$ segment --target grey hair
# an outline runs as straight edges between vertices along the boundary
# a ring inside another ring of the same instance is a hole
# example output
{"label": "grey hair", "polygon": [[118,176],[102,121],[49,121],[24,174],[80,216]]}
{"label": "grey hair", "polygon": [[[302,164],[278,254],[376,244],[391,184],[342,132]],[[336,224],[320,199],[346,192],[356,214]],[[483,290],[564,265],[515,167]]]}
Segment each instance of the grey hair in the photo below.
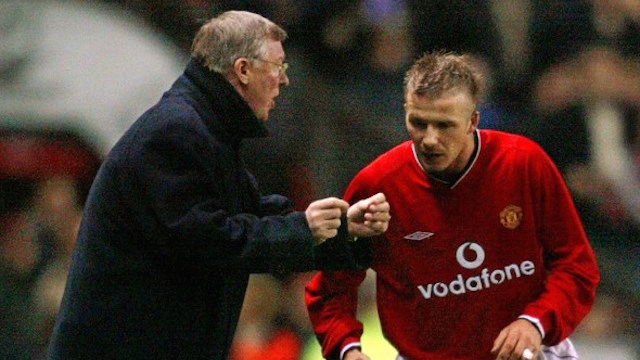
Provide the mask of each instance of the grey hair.
{"label": "grey hair", "polygon": [[461,55],[450,52],[436,51],[437,52],[428,53],[419,58],[407,72],[404,80],[405,90],[405,98],[411,94],[436,98],[442,95],[446,92],[452,89],[467,89],[476,103],[482,101],[485,95],[486,89],[485,77],[479,64],[478,59],[471,55]]}
{"label": "grey hair", "polygon": [[194,58],[201,59],[207,68],[212,71],[225,74],[232,70],[234,62],[240,57],[253,58],[262,58],[266,53],[265,45],[268,39],[272,39],[283,42],[287,37],[286,31],[276,24],[260,15],[245,11],[227,11],[211,19],[200,28],[196,35],[192,44],[191,54]]}

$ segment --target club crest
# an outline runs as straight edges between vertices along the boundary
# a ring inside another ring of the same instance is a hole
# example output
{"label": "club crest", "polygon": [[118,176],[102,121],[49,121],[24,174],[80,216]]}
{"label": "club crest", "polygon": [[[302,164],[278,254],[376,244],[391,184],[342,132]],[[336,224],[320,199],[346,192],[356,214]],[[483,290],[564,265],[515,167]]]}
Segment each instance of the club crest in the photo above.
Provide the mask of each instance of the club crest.
{"label": "club crest", "polygon": [[520,224],[522,220],[523,214],[522,208],[518,206],[514,205],[509,205],[502,210],[500,214],[500,220],[502,225],[506,228],[512,230],[517,228]]}

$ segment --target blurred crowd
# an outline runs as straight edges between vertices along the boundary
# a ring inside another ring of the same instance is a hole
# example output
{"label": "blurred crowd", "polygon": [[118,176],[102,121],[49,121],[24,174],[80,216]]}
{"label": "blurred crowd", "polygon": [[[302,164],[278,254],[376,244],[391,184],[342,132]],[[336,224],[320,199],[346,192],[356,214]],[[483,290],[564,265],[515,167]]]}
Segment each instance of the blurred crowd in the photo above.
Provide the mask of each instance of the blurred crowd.
{"label": "blurred crowd", "polygon": [[[260,13],[286,28],[290,36],[285,45],[291,85],[283,91],[268,126],[272,137],[244,142],[245,161],[259,180],[264,193],[280,193],[292,197],[301,210],[314,198],[341,195],[356,172],[384,151],[406,139],[403,116],[403,75],[416,56],[426,51],[443,50],[472,53],[485,72],[491,90],[482,105],[480,126],[523,134],[537,140],[554,159],[568,182],[598,258],[602,277],[595,308],[572,337],[584,359],[640,359],[640,13],[640,0],[300,0],[180,0],[28,1],[0,0],[0,251],[0,359],[42,359],[61,296],[85,196],[101,160],[122,131],[156,100],[179,74],[188,58],[192,35],[206,19],[223,10],[242,9]],[[232,360],[272,359],[283,360],[308,360],[321,358],[303,303],[303,288],[312,273],[281,275],[252,275],[232,353]],[[372,281],[362,286],[361,319],[371,324],[363,342],[382,358],[394,358],[377,329]]]}

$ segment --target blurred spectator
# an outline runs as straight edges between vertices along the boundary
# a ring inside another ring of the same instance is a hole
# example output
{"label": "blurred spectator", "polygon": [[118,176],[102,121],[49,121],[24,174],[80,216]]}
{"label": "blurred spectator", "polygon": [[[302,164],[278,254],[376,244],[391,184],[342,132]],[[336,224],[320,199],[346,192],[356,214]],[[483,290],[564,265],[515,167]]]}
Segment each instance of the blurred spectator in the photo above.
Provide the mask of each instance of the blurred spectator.
{"label": "blurred spectator", "polygon": [[638,340],[637,331],[634,335],[634,327],[637,327],[637,317],[633,312],[634,306],[618,294],[601,292],[597,298],[592,312],[586,317],[581,325],[577,328],[573,338],[576,348],[580,349],[581,360],[637,360],[640,356],[637,344]]}
{"label": "blurred spectator", "polygon": [[82,199],[100,163],[100,157],[76,136],[59,131],[27,131],[16,129],[0,131],[0,217],[0,306],[0,359],[36,359],[41,357],[46,349],[52,325],[50,316],[55,315],[60,300],[59,295],[49,289],[60,291],[66,279],[66,265],[74,245],[76,228],[81,216]]}
{"label": "blurred spectator", "polygon": [[[31,201],[33,205],[23,211],[3,217],[3,223],[0,232],[0,279],[2,314],[0,321],[0,331],[3,335],[0,344],[0,356],[4,359],[39,359],[45,352],[66,279],[66,266],[73,248],[76,228],[81,216],[74,182],[67,179],[43,180]],[[44,204],[41,200],[49,203]],[[55,185],[50,182],[59,183]]]}
{"label": "blurred spectator", "polygon": [[[543,120],[547,130],[543,139],[550,153],[564,170],[575,164],[587,164],[606,149],[594,148],[598,134],[590,131],[596,129],[598,118],[605,117],[611,119],[603,128],[611,138],[604,145],[629,152],[631,144],[637,144],[638,114],[640,107],[640,26],[640,0],[606,0],[558,2],[554,1],[538,0],[532,29],[533,57],[534,70],[539,78],[533,93],[537,110]],[[631,165],[632,156],[626,164]],[[606,177],[612,174],[599,174]]]}
{"label": "blurred spectator", "polygon": [[[640,164],[637,156],[640,145],[640,0],[617,0],[567,1],[535,0],[531,28],[532,64],[537,80],[532,91],[536,113],[540,117],[544,131],[540,133],[540,142],[555,160],[565,175],[597,254],[602,270],[602,282],[600,291],[603,301],[595,305],[607,308],[625,309],[629,326],[616,327],[617,333],[607,332],[611,339],[637,339],[640,306],[640,194]],[[599,321],[618,321],[619,317],[606,319],[613,311],[594,312],[594,317],[605,315]],[[585,331],[586,336],[595,331]]]}
{"label": "blurred spectator", "polygon": [[363,66],[363,61],[370,46],[371,33],[362,15],[359,11],[361,0],[342,1],[338,0],[325,0],[323,1],[309,2],[307,8],[302,12],[301,25],[296,32],[292,32],[291,36],[293,44],[299,44],[304,56],[308,59],[314,68],[324,76],[339,77],[352,74],[353,69]]}
{"label": "blurred spectator", "polygon": [[277,279],[270,275],[262,275],[254,274],[250,276],[250,281],[247,291],[229,360],[260,360],[264,359],[283,360],[296,360],[300,359],[304,339],[301,335],[301,331],[286,317],[286,313],[291,307],[288,301],[293,297],[303,297],[299,294],[288,293],[286,283]]}
{"label": "blurred spectator", "polygon": [[21,211],[11,214],[2,214],[0,226],[0,357],[4,359],[32,359],[35,351],[34,341],[29,318],[31,311],[28,301],[32,284],[35,277],[35,270],[39,261],[39,248],[36,239],[35,231],[26,213]]}
{"label": "blurred spectator", "polygon": [[51,248],[49,257],[33,287],[29,301],[34,310],[31,315],[35,319],[34,330],[36,347],[40,350],[41,358],[45,355],[66,282],[66,279],[79,225],[82,218],[81,201],[75,179],[65,176],[58,176],[43,180],[38,185],[34,199],[33,210],[40,225],[39,237],[42,243],[47,243]]}

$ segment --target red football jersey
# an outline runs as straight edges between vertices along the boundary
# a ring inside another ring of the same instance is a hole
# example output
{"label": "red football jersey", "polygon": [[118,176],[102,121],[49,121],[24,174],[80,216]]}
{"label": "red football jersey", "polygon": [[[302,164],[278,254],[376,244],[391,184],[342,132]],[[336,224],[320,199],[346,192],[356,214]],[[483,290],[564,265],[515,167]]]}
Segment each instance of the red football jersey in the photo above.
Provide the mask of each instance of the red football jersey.
{"label": "red football jersey", "polygon": [[[568,190],[554,163],[536,143],[521,136],[496,131],[482,130],[477,132],[479,146],[466,171],[455,184],[446,184],[428,176],[418,161],[410,141],[401,144],[381,156],[361,171],[349,185],[345,197],[349,204],[383,191],[390,203],[392,216],[387,233],[373,241],[375,258],[371,268],[376,271],[378,309],[384,335],[408,359],[494,359],[490,350],[499,332],[521,315],[532,321],[544,332],[543,344],[553,345],[568,337],[592,306],[599,277],[596,260]],[[311,319],[326,356],[336,356],[346,345],[359,342],[363,327],[356,319],[357,287],[364,278],[365,272],[319,272],[307,286],[306,298]]]}

